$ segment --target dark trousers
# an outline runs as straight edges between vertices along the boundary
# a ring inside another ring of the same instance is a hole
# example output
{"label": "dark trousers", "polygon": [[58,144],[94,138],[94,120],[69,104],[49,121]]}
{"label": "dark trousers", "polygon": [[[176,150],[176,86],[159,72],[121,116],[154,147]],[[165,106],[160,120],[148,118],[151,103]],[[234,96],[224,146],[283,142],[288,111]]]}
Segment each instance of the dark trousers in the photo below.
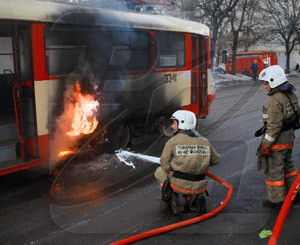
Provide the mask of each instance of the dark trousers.
{"label": "dark trousers", "polygon": [[253,80],[256,80],[257,76],[257,70],[253,70]]}

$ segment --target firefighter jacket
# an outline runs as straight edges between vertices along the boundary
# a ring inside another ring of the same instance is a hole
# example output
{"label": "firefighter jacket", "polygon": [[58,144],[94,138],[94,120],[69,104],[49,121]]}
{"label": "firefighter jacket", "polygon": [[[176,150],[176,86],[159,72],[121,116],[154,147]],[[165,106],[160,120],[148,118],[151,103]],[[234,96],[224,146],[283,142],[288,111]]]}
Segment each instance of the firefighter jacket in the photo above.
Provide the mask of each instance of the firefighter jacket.
{"label": "firefighter jacket", "polygon": [[[203,137],[192,137],[181,131],[180,131],[168,141],[165,146],[160,159],[161,167],[156,171],[155,175],[161,184],[162,183],[167,174],[172,171],[180,171],[178,172],[194,175],[205,175],[209,168],[209,167],[219,163],[219,155],[217,152],[207,139]],[[202,180],[188,180],[172,176],[170,180],[173,190],[178,193],[187,194],[198,194],[204,192],[206,189],[208,181],[204,179]]]}
{"label": "firefighter jacket", "polygon": [[[264,105],[263,108],[263,120],[266,125],[267,129],[262,141],[263,145],[269,148],[273,151],[292,148],[295,136],[294,135],[294,130],[290,127],[285,127],[294,121],[296,117],[294,109],[299,116],[299,112],[298,97],[291,91],[283,91],[277,88],[271,90],[268,94],[270,97]],[[294,110],[290,102],[290,101],[293,103]]]}

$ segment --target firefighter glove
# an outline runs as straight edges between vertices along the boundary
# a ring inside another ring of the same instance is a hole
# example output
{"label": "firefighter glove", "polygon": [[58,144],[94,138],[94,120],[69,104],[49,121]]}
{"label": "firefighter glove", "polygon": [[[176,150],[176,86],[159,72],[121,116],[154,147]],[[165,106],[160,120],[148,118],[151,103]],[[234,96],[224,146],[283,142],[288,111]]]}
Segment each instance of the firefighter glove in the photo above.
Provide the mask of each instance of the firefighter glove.
{"label": "firefighter glove", "polygon": [[255,133],[255,137],[259,137],[265,133],[267,128],[266,128],[265,124],[262,128],[258,129]]}
{"label": "firefighter glove", "polygon": [[261,155],[265,158],[269,157],[270,153],[270,148],[268,148],[262,144],[261,151]]}

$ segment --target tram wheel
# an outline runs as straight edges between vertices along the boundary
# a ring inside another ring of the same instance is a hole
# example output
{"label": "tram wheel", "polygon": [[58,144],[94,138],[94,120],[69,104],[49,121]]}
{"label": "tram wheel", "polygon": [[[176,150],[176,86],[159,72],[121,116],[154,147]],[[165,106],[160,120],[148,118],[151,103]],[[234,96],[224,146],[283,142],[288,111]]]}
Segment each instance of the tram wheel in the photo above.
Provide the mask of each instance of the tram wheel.
{"label": "tram wheel", "polygon": [[123,123],[115,123],[109,127],[109,143],[111,148],[115,150],[121,149],[125,149],[129,144],[131,136],[131,133],[129,128],[127,124]]}
{"label": "tram wheel", "polygon": [[174,122],[170,119],[165,119],[161,124],[161,130],[164,135],[168,137],[169,137],[173,136],[174,132],[174,131],[171,127],[171,126],[173,123]]}

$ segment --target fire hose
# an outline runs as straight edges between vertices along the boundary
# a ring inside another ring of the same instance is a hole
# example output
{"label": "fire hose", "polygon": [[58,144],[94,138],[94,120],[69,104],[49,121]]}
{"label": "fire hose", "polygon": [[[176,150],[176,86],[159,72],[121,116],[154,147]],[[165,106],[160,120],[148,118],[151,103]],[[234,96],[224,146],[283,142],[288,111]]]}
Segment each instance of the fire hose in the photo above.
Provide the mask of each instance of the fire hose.
{"label": "fire hose", "polygon": [[276,221],[272,234],[269,241],[268,245],[276,245],[280,234],[287,215],[293,202],[295,197],[297,194],[300,187],[300,174],[299,174],[292,185],[286,197],[282,206],[279,214]]}
{"label": "fire hose", "polygon": [[186,226],[194,224],[210,218],[214,216],[222,210],[228,203],[231,197],[233,189],[232,185],[231,185],[227,182],[219,177],[207,171],[206,175],[211,178],[215,180],[223,185],[228,188],[227,196],[226,197],[223,203],[216,209],[206,214],[190,219],[176,223],[162,227],[132,236],[116,242],[112,243],[112,245],[118,245],[127,244],[140,240],[153,236],[173,230]]}

